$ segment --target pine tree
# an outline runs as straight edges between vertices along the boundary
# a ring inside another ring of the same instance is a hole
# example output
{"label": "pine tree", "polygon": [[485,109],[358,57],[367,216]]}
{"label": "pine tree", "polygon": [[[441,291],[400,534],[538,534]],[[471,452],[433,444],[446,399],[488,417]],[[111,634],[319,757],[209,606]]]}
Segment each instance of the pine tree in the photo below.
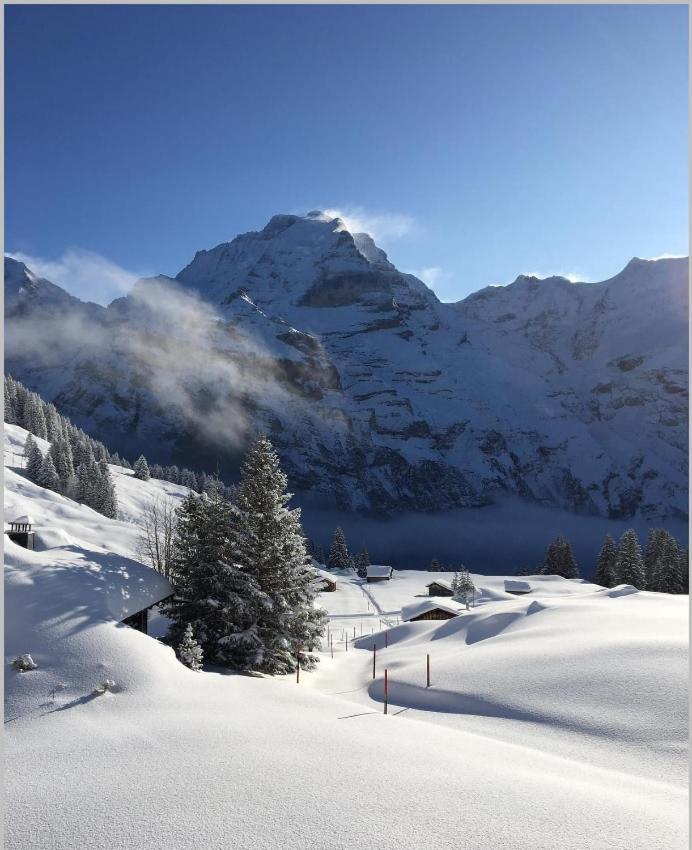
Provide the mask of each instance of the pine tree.
{"label": "pine tree", "polygon": [[216,494],[223,495],[224,485],[216,476],[207,476],[204,485],[203,492],[209,495]]}
{"label": "pine tree", "polygon": [[188,624],[185,631],[182,641],[178,647],[178,656],[181,662],[192,670],[197,671],[202,670],[203,654],[203,650],[194,638],[193,630],[191,624]]}
{"label": "pine tree", "polygon": [[18,381],[12,380],[15,392],[15,423],[21,425],[24,423],[24,410],[28,396],[28,392],[24,386]]}
{"label": "pine tree", "polygon": [[38,446],[31,433],[27,435],[24,447],[25,467],[26,473],[29,479],[35,483],[39,483],[43,461],[43,456]]}
{"label": "pine tree", "polygon": [[150,478],[150,473],[147,461],[144,455],[140,455],[134,465],[134,477],[147,482]]}
{"label": "pine tree", "polygon": [[73,449],[73,464],[76,469],[81,464],[88,465],[95,460],[93,450],[90,444],[85,440],[81,439],[77,440]]}
{"label": "pine tree", "polygon": [[115,487],[110,471],[109,467],[106,461],[101,461],[98,463],[100,474],[99,488],[96,503],[94,508],[107,517],[112,518],[116,518],[117,514],[117,499]]}
{"label": "pine tree", "polygon": [[10,424],[16,423],[16,387],[10,376],[6,376],[4,382],[4,421]]}
{"label": "pine tree", "polygon": [[326,565],[332,569],[347,569],[349,565],[349,554],[344,533],[341,527],[337,527],[331,544],[330,553]]}
{"label": "pine tree", "polygon": [[648,533],[644,556],[644,566],[647,589],[654,589],[657,583],[656,574],[661,559],[662,549],[664,548],[667,532],[660,528],[651,528]]}
{"label": "pine tree", "polygon": [[41,399],[34,393],[29,393],[25,404],[22,424],[25,429],[42,439],[46,439],[47,435],[46,422]]}
{"label": "pine tree", "polygon": [[38,482],[44,488],[58,492],[60,491],[60,480],[50,453],[47,453],[43,459]]}
{"label": "pine tree", "polygon": [[475,586],[471,578],[469,571],[462,565],[459,571],[455,572],[452,584],[452,590],[455,598],[460,600],[466,603],[468,608],[468,603],[469,597],[475,592]]}
{"label": "pine tree", "polygon": [[431,572],[440,572],[442,568],[438,559],[435,558],[431,560],[431,561],[429,569]]}
{"label": "pine tree", "polygon": [[167,639],[175,647],[182,642],[188,627],[192,628],[208,662],[239,669],[254,669],[263,663],[264,649],[257,625],[259,614],[269,603],[254,576],[237,561],[234,540],[234,515],[231,505],[217,494],[199,496],[190,492],[178,508],[171,573],[176,595],[163,608],[172,622]]}
{"label": "pine tree", "polygon": [[613,539],[610,535],[606,536],[599,555],[595,575],[594,573],[593,582],[603,587],[610,588],[614,587],[618,583],[617,572],[617,563],[618,553],[617,548]]}
{"label": "pine tree", "polygon": [[651,532],[649,539],[651,546],[647,545],[647,554],[649,558],[649,564],[644,563],[648,567],[647,578],[647,589],[656,592],[679,594],[687,592],[687,582],[684,580],[680,547],[670,533],[662,529],[655,529],[658,533],[651,542]]}
{"label": "pine tree", "polygon": [[641,590],[645,587],[646,579],[643,561],[639,542],[636,533],[633,529],[628,529],[623,534],[618,545],[618,556],[616,568],[617,580],[619,584],[629,584]]}
{"label": "pine tree", "polygon": [[47,404],[46,407],[45,413],[47,436],[47,441],[52,442],[62,435],[59,419],[59,415],[56,408],[53,404]]}
{"label": "pine tree", "polygon": [[679,571],[681,586],[680,594],[689,594],[689,553],[687,548],[679,547]]}
{"label": "pine tree", "polygon": [[545,575],[557,575],[568,579],[579,578],[579,571],[570,544],[563,535],[558,535],[547,549],[541,573]]}
{"label": "pine tree", "polygon": [[94,460],[87,465],[87,480],[85,504],[98,511],[100,502],[102,490],[101,477],[101,471],[98,463]]}
{"label": "pine tree", "polygon": [[356,557],[355,565],[357,574],[360,578],[367,578],[367,568],[370,564],[369,554],[367,548],[364,548]]}
{"label": "pine tree", "polygon": [[286,492],[287,481],[271,442],[262,435],[247,453],[241,468],[241,481],[236,500],[238,519],[236,540],[240,564],[255,577],[261,589],[272,605],[261,610],[258,625],[265,651],[261,669],[271,673],[284,673],[294,670],[299,645],[307,654],[301,656],[301,664],[311,666],[316,660],[309,652],[318,648],[324,630],[325,616],[322,610],[314,606],[315,591],[313,585],[314,574],[305,547],[305,539],[300,520],[301,510],[286,507],[292,495]]}
{"label": "pine tree", "polygon": [[74,467],[70,442],[61,437],[55,440],[51,444],[49,452],[53,460],[60,482],[60,486],[61,492],[67,492],[74,476]]}
{"label": "pine tree", "polygon": [[84,463],[80,463],[76,470],[76,478],[74,498],[79,502],[83,504],[89,504],[91,501],[91,479],[89,473],[89,466]]}

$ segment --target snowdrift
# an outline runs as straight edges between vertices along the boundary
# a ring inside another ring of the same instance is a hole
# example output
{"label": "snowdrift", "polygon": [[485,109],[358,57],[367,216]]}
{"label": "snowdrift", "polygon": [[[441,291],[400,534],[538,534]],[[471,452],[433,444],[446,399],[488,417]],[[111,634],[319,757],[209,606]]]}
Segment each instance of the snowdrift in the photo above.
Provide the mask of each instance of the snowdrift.
{"label": "snowdrift", "polygon": [[[136,560],[136,524],[107,518],[28,482],[13,465],[12,448],[23,445],[25,433],[10,425],[6,435],[6,515],[33,514],[43,545],[33,553],[5,541],[6,800],[6,847],[10,850],[41,850],[93,846],[95,834],[119,850],[160,847],[182,850],[233,846],[241,850],[315,846],[325,850],[377,846],[383,850],[464,845],[479,850],[530,846],[539,850],[626,847],[630,850],[682,850],[687,840],[686,791],[678,768],[684,747],[686,600],[641,593],[619,595],[585,583],[544,580],[529,598],[495,598],[503,578],[473,577],[488,590],[477,607],[450,621],[404,623],[388,630],[388,648],[381,648],[380,615],[416,601],[430,575],[395,573],[394,580],[366,587],[347,570],[340,573],[336,592],[321,594],[318,601],[333,613],[332,629],[371,619],[380,661],[392,671],[391,715],[381,715],[381,679],[372,680],[368,636],[345,651],[338,642],[335,660],[325,652],[317,673],[275,679],[230,675],[221,670],[195,674],[179,664],[170,648],[117,622],[124,613],[165,589],[162,578]],[[146,502],[162,491],[181,499],[186,490],[159,481],[142,482],[113,466],[119,501],[126,515],[135,519]],[[13,656],[29,652],[39,667],[21,674],[10,667]],[[428,651],[433,659],[433,688],[425,689],[420,661]],[[108,678],[115,683],[109,692],[97,696],[94,689]],[[462,822],[452,813],[456,804],[472,814]]]}

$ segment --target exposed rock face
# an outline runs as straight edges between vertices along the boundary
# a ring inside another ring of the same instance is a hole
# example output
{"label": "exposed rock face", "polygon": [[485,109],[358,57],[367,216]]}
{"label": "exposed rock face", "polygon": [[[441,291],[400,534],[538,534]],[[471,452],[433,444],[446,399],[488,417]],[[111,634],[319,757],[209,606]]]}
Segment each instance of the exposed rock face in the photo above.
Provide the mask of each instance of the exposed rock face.
{"label": "exposed rock face", "polygon": [[687,259],[634,261],[607,282],[575,284],[561,278],[539,279],[521,276],[510,286],[486,288],[456,304],[442,304],[420,280],[396,270],[367,234],[349,234],[341,222],[313,212],[307,216],[275,216],[261,232],[245,234],[198,255],[175,279],[161,277],[140,281],[130,295],[102,308],[79,301],[6,258],[6,368],[112,447],[133,455],[143,449],[151,460],[234,470],[244,443],[256,429],[267,432],[280,451],[291,481],[304,503],[384,514],[486,505],[507,494],[580,513],[614,517],[684,516],[687,505]]}

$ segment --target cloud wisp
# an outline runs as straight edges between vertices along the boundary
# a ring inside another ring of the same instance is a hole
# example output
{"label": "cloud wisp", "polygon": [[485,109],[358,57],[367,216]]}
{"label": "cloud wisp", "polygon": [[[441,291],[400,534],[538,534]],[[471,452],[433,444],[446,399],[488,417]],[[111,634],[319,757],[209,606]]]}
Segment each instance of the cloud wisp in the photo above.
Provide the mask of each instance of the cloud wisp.
{"label": "cloud wisp", "polygon": [[[314,406],[306,402],[277,357],[275,327],[253,322],[254,305],[247,305],[248,322],[239,322],[237,313],[227,314],[170,278],[141,278],[127,295],[106,308],[87,305],[41,309],[15,315],[6,323],[5,360],[21,369],[23,364],[52,370],[58,390],[68,399],[74,391],[91,393],[96,402],[91,414],[100,429],[122,434],[138,431],[137,439],[160,441],[165,434],[189,437],[224,451],[240,449],[255,427],[247,412],[254,411],[260,423],[278,415],[314,417]],[[138,422],[146,423],[140,434]],[[63,369],[68,362],[75,368]]]}
{"label": "cloud wisp", "polygon": [[129,271],[97,253],[85,249],[73,248],[65,251],[61,257],[55,260],[51,260],[18,252],[8,252],[7,256],[24,263],[39,277],[47,279],[81,299],[104,305],[130,291],[142,274]]}
{"label": "cloud wisp", "polygon": [[438,266],[430,266],[417,269],[413,269],[408,272],[421,280],[428,286],[434,289],[436,284],[437,284],[446,277],[446,274],[442,268]]}
{"label": "cloud wisp", "polygon": [[332,207],[323,209],[324,214],[332,218],[341,218],[349,231],[353,233],[367,233],[376,241],[389,241],[399,239],[411,234],[416,230],[416,223],[413,217],[402,214],[390,212],[374,212],[359,206],[346,206],[338,208]]}

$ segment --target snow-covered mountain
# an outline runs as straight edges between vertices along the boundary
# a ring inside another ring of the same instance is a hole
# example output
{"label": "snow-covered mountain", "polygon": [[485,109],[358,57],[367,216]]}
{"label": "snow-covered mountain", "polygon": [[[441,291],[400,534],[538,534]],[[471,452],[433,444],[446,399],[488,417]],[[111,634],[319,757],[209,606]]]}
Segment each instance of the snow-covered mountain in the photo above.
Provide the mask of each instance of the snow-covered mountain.
{"label": "snow-covered mountain", "polygon": [[6,257],[6,369],[112,448],[131,455],[144,450],[150,460],[198,465],[232,474],[248,434],[265,430],[280,451],[291,485],[304,505],[387,515],[489,505],[507,495],[577,513],[616,518],[683,518],[687,510],[687,259],[633,260],[616,277],[601,283],[571,283],[565,279],[521,277],[507,287],[488,287],[456,304],[444,304],[416,277],[399,272],[367,234],[350,234],[341,221],[314,211],[306,216],[277,215],[263,228],[199,253],[177,276],[140,280],[131,293],[104,308],[79,301]]}

